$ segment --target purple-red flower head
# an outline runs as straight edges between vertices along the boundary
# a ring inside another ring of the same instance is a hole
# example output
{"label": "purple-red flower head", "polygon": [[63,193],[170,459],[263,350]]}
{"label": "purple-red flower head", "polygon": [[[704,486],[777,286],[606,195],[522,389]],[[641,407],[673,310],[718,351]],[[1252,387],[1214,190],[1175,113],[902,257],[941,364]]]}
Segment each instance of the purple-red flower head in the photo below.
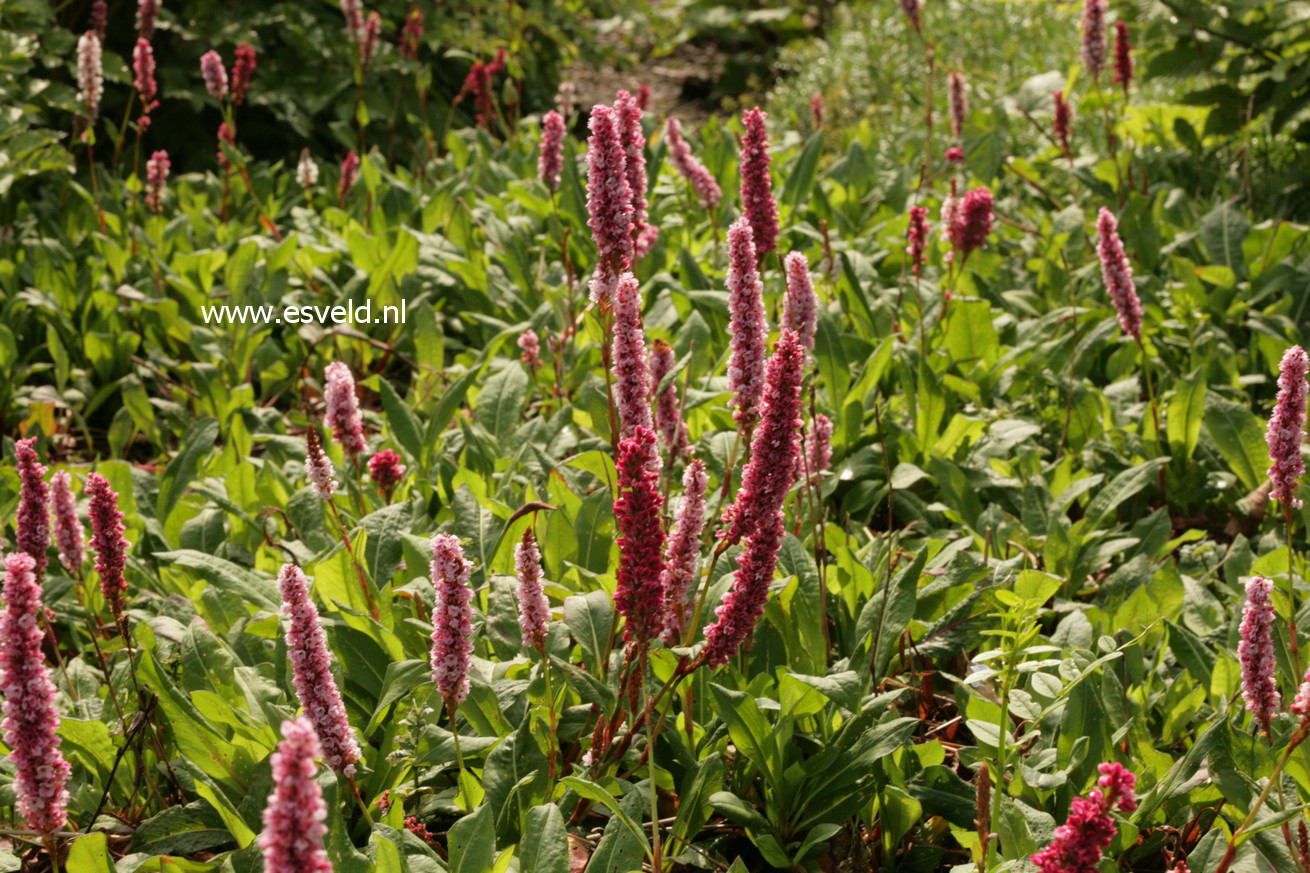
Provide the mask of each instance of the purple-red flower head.
{"label": "purple-red flower head", "polygon": [[317,768],[314,759],[322,753],[313,727],[308,720],[301,718],[282,723],[282,740],[271,758],[274,787],[267,800],[263,815],[264,829],[257,841],[263,852],[264,873],[331,873],[332,865],[323,846],[326,828],[327,809],[319,786],[315,779]]}
{"label": "purple-red flower head", "polygon": [[1097,250],[1104,282],[1117,312],[1120,325],[1124,332],[1140,341],[1143,312],[1133,280],[1132,269],[1117,231],[1117,220],[1109,210],[1103,207],[1098,212],[1097,230],[1098,236]]}
{"label": "purple-red flower head", "polygon": [[539,177],[553,193],[558,189],[563,165],[563,142],[565,134],[565,124],[562,116],[555,110],[546,113],[543,119],[538,165]]}
{"label": "purple-red flower head", "polygon": [[313,725],[327,763],[335,770],[348,777],[353,775],[360,757],[359,745],[351,729],[345,707],[331,671],[331,658],[317,609],[310,594],[308,581],[301,569],[293,564],[284,564],[279,574],[279,585],[282,602],[282,616],[286,624],[285,640],[298,699],[307,717]]}
{"label": "purple-red flower head", "polygon": [[341,362],[332,362],[324,370],[325,382],[326,417],[332,428],[334,437],[348,455],[354,457],[365,451],[366,445],[362,421],[355,392],[355,382],[348,366]]}
{"label": "purple-red flower head", "polygon": [[66,823],[67,783],[71,768],[60,752],[59,717],[55,704],[56,690],[49,679],[41,649],[43,634],[37,618],[42,609],[40,586],[34,574],[34,563],[30,555],[18,551],[5,558],[4,611],[0,616],[0,683],[4,696],[4,721],[5,741],[12,751],[9,757],[15,768],[14,786],[18,808],[31,829],[43,834],[51,834],[62,829]]}
{"label": "purple-red flower head", "polygon": [[94,472],[88,475],[84,491],[88,499],[88,510],[92,531],[91,545],[96,554],[95,568],[99,576],[101,592],[115,620],[121,620],[125,609],[124,596],[127,586],[124,574],[128,546],[122,521],[123,516],[118,507],[118,496],[104,476]]}
{"label": "purple-red flower head", "polygon": [[743,216],[730,227],[728,233],[729,263],[726,278],[728,292],[729,325],[731,353],[728,369],[728,386],[733,395],[729,402],[734,408],[733,416],[740,430],[749,431],[758,419],[758,408],[764,385],[767,328],[763,302],[763,287],[756,265],[757,251],[753,241],[754,235],[747,217]]}
{"label": "purple-red flower head", "polygon": [[714,177],[692,153],[690,146],[682,136],[680,122],[671,116],[667,119],[665,136],[668,146],[670,159],[677,171],[688,181],[700,202],[709,210],[713,210],[721,200],[722,191]]}
{"label": "purple-red flower head", "polygon": [[752,230],[754,247],[758,257],[775,250],[779,231],[777,207],[771,192],[770,157],[768,153],[769,143],[766,126],[766,113],[754,107],[743,115],[744,132],[740,149],[741,194],[744,214]]}
{"label": "purple-red flower head", "polygon": [[456,706],[464,701],[469,691],[468,670],[473,649],[471,591],[468,584],[473,564],[466,559],[457,538],[450,534],[439,534],[432,538],[431,578],[436,590],[436,600],[432,615],[433,628],[430,660],[435,685],[447,706]]}
{"label": "purple-red flower head", "polygon": [[233,104],[239,106],[245,101],[253,76],[256,66],[256,53],[254,48],[247,43],[237,45],[231,77],[231,91]]}
{"label": "purple-red flower head", "polygon": [[1131,53],[1130,35],[1126,22],[1119,20],[1115,22],[1114,69],[1112,83],[1120,85],[1126,95],[1133,76],[1133,63]]}
{"label": "purple-red flower head", "polygon": [[618,495],[612,505],[619,532],[618,542],[620,559],[614,603],[625,619],[624,639],[642,648],[656,638],[663,629],[661,574],[663,563],[664,532],[661,523],[662,498],[659,491],[659,475],[650,462],[651,457],[658,457],[655,433],[647,426],[636,426],[631,435],[621,440],[617,449]]}
{"label": "purple-red flower head", "polygon": [[16,465],[20,480],[20,498],[15,518],[16,538],[19,549],[33,558],[34,565],[33,570],[38,582],[43,577],[47,564],[47,550],[50,543],[49,520],[49,491],[44,479],[46,467],[40,463],[35,449],[36,437],[18,440],[15,450]]}
{"label": "purple-red flower head", "polygon": [[1302,452],[1307,404],[1307,372],[1310,362],[1305,351],[1299,346],[1293,346],[1286,351],[1280,363],[1279,388],[1276,404],[1268,425],[1266,437],[1271,463],[1268,473],[1272,484],[1271,497],[1283,503],[1286,508],[1300,508],[1303,503],[1293,495],[1305,470]]}
{"label": "purple-red flower head", "polygon": [[1268,731],[1281,699],[1277,686],[1273,628],[1276,612],[1270,597],[1273,587],[1273,582],[1259,575],[1248,580],[1245,587],[1246,601],[1243,609],[1238,650],[1242,676],[1243,695],[1247,711],[1251,712],[1262,729]]}
{"label": "purple-red flower head", "polygon": [[228,76],[221,57],[216,50],[209,50],[200,57],[200,64],[202,75],[206,88],[210,95],[217,99],[221,99],[227,96],[229,89]]}
{"label": "purple-red flower head", "polygon": [[987,188],[981,187],[966,192],[956,208],[946,229],[947,235],[956,251],[963,257],[983,246],[991,231],[994,214],[994,203],[992,194]]}
{"label": "purple-red flower head", "polygon": [[1110,813],[1117,807],[1127,813],[1136,809],[1134,775],[1117,763],[1100,765],[1099,788],[1092,790],[1087,796],[1073,799],[1066,823],[1057,828],[1052,842],[1042,851],[1031,856],[1031,860],[1041,873],[1095,873],[1103,853],[1118,832]]}
{"label": "purple-red flower head", "polygon": [[544,593],[540,551],[531,528],[526,528],[521,541],[515,546],[515,565],[518,582],[519,615],[523,645],[544,651],[550,615],[548,602]]}
{"label": "purple-red flower head", "polygon": [[646,355],[645,333],[642,318],[640,289],[636,279],[629,273],[625,273],[619,278],[614,295],[614,318],[612,352],[614,383],[614,396],[623,436],[631,437],[637,427],[653,429],[650,400],[651,387]]}

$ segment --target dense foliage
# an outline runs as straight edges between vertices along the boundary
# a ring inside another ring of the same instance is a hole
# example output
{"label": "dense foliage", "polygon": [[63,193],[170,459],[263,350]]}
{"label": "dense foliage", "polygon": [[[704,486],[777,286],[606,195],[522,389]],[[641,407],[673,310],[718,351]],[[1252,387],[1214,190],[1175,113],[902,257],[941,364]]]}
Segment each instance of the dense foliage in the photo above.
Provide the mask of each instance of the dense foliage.
{"label": "dense foliage", "polygon": [[[0,16],[0,411],[4,584],[0,652],[6,759],[0,767],[0,870],[137,871],[908,871],[1310,871],[1310,725],[1303,494],[1310,241],[1304,228],[1308,18],[1300,3],[890,3],[823,5],[533,3],[146,3],[10,3]],[[568,100],[576,59],[630,66],[721,44],[725,77],[696,106],[612,89],[595,108]]]}

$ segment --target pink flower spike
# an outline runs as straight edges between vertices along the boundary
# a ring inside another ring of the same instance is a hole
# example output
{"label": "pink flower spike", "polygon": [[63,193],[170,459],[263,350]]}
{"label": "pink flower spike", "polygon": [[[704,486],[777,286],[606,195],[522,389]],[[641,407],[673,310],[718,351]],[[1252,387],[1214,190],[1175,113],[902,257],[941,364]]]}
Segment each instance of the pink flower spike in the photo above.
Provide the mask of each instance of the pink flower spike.
{"label": "pink flower spike", "polygon": [[766,113],[754,107],[743,115],[744,133],[740,149],[741,195],[744,213],[752,230],[754,247],[758,257],[775,250],[779,231],[777,207],[771,192],[770,157],[768,153],[769,144],[765,123]]}
{"label": "pink flower spike", "polygon": [[783,309],[783,326],[796,332],[802,345],[809,351],[813,351],[817,324],[818,302],[805,256],[799,252],[792,251],[784,259],[787,287]]}
{"label": "pink flower spike", "polygon": [[639,85],[638,92],[636,96],[636,103],[638,107],[643,113],[649,110],[651,91],[649,85],[643,83]]}
{"label": "pink flower spike", "polygon": [[296,182],[307,190],[312,188],[317,183],[319,172],[318,167],[307,147],[302,149],[296,169]]}
{"label": "pink flower spike", "polygon": [[679,645],[686,630],[688,599],[696,580],[700,550],[700,541],[705,519],[705,500],[708,481],[703,462],[697,458],[687,464],[682,479],[684,494],[666,547],[664,563],[660,579],[663,601],[664,630],[663,639],[668,645]]}
{"label": "pink flower spike", "polygon": [[363,43],[365,35],[364,17],[360,0],[340,0],[340,4],[351,39],[358,45]]}
{"label": "pink flower spike", "polygon": [[658,235],[658,229],[647,221],[648,206],[646,197],[647,181],[644,132],[642,126],[642,110],[629,92],[620,90],[614,105],[614,109],[625,159],[624,168],[629,189],[631,193],[632,217],[632,232],[634,236],[634,259],[640,259],[652,248]]}
{"label": "pink flower spike", "polygon": [[402,464],[400,456],[394,451],[390,449],[385,449],[376,453],[369,459],[368,466],[369,475],[372,480],[389,500],[392,491],[402,480],[407,470],[406,466]]}
{"label": "pink flower spike", "polygon": [[529,367],[534,369],[541,365],[540,350],[540,340],[535,331],[529,328],[520,335],[516,343],[521,351],[521,360]]}
{"label": "pink flower spike", "polygon": [[124,575],[128,546],[122,521],[123,516],[118,507],[118,497],[105,477],[94,471],[88,475],[84,490],[89,502],[88,509],[92,532],[91,545],[96,554],[95,568],[100,580],[101,592],[115,620],[120,622],[125,610],[124,595],[128,587]]}
{"label": "pink flower spike", "polygon": [[235,147],[235,132],[226,122],[222,122],[218,128],[217,137],[218,146],[217,153],[217,162],[220,167],[227,168],[229,163],[227,156],[223,147],[226,144],[231,147]]}
{"label": "pink flower spike", "polygon": [[60,471],[55,474],[50,483],[53,513],[53,529],[61,563],[68,571],[80,576],[80,572],[84,561],[84,534],[81,522],[77,513],[76,502],[71,490],[71,476],[65,471]]}
{"label": "pink flower spike", "polygon": [[153,36],[160,5],[160,0],[139,0],[136,18],[139,38],[150,40]]}
{"label": "pink flower spike", "polygon": [[399,44],[399,53],[402,58],[409,60],[417,59],[424,35],[425,17],[424,13],[419,5],[415,2],[411,7],[405,18]]}
{"label": "pink flower spike", "polygon": [[752,534],[761,521],[780,513],[797,466],[802,382],[806,354],[795,332],[785,328],[768,363],[760,424],[753,434],[750,457],[742,475],[742,483],[734,502],[724,513],[723,520],[726,530],[720,535],[732,543]]}
{"label": "pink flower spike", "polygon": [[5,742],[12,750],[9,757],[15,768],[14,786],[18,808],[31,829],[43,834],[51,834],[65,827],[68,796],[66,786],[72,769],[60,752],[59,715],[55,705],[56,690],[49,678],[41,648],[43,634],[37,616],[43,611],[40,587],[34,573],[34,562],[30,555],[18,551],[5,558],[4,611],[0,618],[0,685],[3,689]]}
{"label": "pink flower spike", "polygon": [[382,23],[380,13],[374,10],[369,13],[365,22],[363,38],[359,45],[359,52],[362,65],[367,68],[375,56],[380,36]]}
{"label": "pink flower spike", "polygon": [[201,56],[200,63],[202,75],[206,88],[210,95],[219,100],[227,96],[229,88],[227,73],[221,57],[217,51],[211,50]]}
{"label": "pink flower spike", "polygon": [[1107,0],[1084,0],[1084,9],[1082,21],[1082,59],[1089,73],[1095,78],[1099,77],[1105,66],[1107,50],[1106,45],[1106,28],[1105,19],[1107,11]]}
{"label": "pink flower spike", "polygon": [[617,276],[630,267],[633,257],[633,194],[628,181],[625,150],[620,137],[620,120],[617,113],[608,106],[595,105],[589,120],[587,199],[589,218],[587,222],[600,255],[596,270],[597,278],[605,280],[605,287],[610,287]]}
{"label": "pink flower spike", "polygon": [[471,593],[469,579],[473,564],[466,559],[457,538],[449,534],[438,534],[431,540],[432,554],[430,576],[436,590],[436,602],[432,613],[433,629],[430,661],[433,671],[433,680],[447,706],[457,706],[465,700],[469,691],[468,670],[473,649]]}
{"label": "pink flower spike", "polygon": [[1307,405],[1307,371],[1310,367],[1310,359],[1300,346],[1293,346],[1286,351],[1280,363],[1279,388],[1276,403],[1267,428],[1266,439],[1272,464],[1267,472],[1272,484],[1271,497],[1283,503],[1285,509],[1299,509],[1303,503],[1293,495],[1305,470],[1302,453]]}
{"label": "pink flower spike", "polygon": [[804,469],[803,473],[807,474],[807,481],[814,481],[830,468],[832,454],[831,441],[833,427],[831,420],[823,414],[818,414],[811,420],[803,438]]}
{"label": "pink flower spike", "polygon": [[650,377],[647,365],[644,327],[642,322],[640,289],[636,279],[629,273],[624,273],[619,279],[614,296],[614,319],[612,349],[614,381],[614,394],[622,436],[631,437],[637,427],[652,429],[650,397]]}
{"label": "pink flower spike", "polygon": [[1115,22],[1114,69],[1112,83],[1121,85],[1125,96],[1128,92],[1130,84],[1133,77],[1133,63],[1131,55],[1131,47],[1130,36],[1126,22],[1119,20]]}
{"label": "pink flower spike", "polygon": [[812,121],[815,128],[823,128],[826,113],[824,97],[821,93],[816,93],[810,98],[809,103]]}
{"label": "pink flower spike", "polygon": [[47,550],[50,544],[49,520],[50,516],[49,491],[44,479],[47,469],[40,462],[35,449],[36,437],[31,437],[17,441],[15,449],[15,461],[21,485],[20,498],[15,517],[16,539],[19,549],[33,558],[33,571],[38,583],[43,576],[47,565]]}
{"label": "pink flower spike", "polygon": [[245,101],[253,76],[256,66],[256,53],[253,47],[243,42],[236,47],[231,79],[231,91],[233,104],[239,106]]}
{"label": "pink flower spike", "polygon": [[658,636],[663,629],[661,576],[664,536],[660,518],[663,502],[659,489],[659,475],[650,460],[658,457],[655,434],[649,427],[638,425],[617,446],[617,463],[618,495],[614,501],[613,509],[619,532],[618,544],[620,559],[614,603],[625,619],[624,640],[642,649]]}
{"label": "pink flower spike", "polygon": [[142,38],[137,40],[133,53],[134,86],[141,98],[143,109],[138,124],[143,130],[149,126],[149,113],[159,106],[157,98],[158,91],[155,75],[156,67],[152,47],[149,41]]}
{"label": "pink flower spike", "polygon": [[280,726],[283,737],[271,759],[274,788],[267,800],[263,815],[264,829],[257,841],[262,850],[265,873],[331,873],[332,866],[322,843],[327,831],[325,823],[328,812],[315,776],[317,769],[314,759],[322,753],[311,722],[304,718],[285,722]]}
{"label": "pink flower spike", "polygon": [[957,141],[961,140],[968,111],[967,84],[965,78],[962,73],[954,71],[948,75],[948,91],[950,110],[952,133]]}
{"label": "pink flower spike", "polygon": [[1095,873],[1103,853],[1118,832],[1111,815],[1116,806],[1127,813],[1136,809],[1134,775],[1117,763],[1100,765],[1099,788],[1091,790],[1087,796],[1073,799],[1067,822],[1056,829],[1053,841],[1042,851],[1031,856],[1031,861],[1041,873]]}
{"label": "pink flower spike", "polygon": [[162,212],[167,180],[170,172],[171,164],[167,151],[157,149],[146,162],[146,169],[147,181],[145,198],[146,206],[156,213]]}
{"label": "pink flower spike", "polygon": [[317,428],[311,425],[306,432],[306,441],[307,447],[305,467],[307,476],[315,490],[323,500],[330,500],[332,495],[338,488],[332,463],[324,451]]}
{"label": "pink flower spike", "polygon": [[[987,188],[982,187],[966,192],[963,198],[959,200],[946,227],[946,232],[956,252],[962,257],[984,246],[986,239],[990,235],[994,213],[994,203],[992,194]],[[946,208],[944,204],[943,209],[944,219]]]}
{"label": "pink flower spike", "polygon": [[107,0],[93,0],[89,16],[89,27],[103,44],[107,30],[108,8]]}
{"label": "pink flower spike", "polygon": [[539,176],[553,194],[558,190],[563,163],[562,147],[566,131],[563,117],[555,110],[546,113],[543,119],[538,165]]}
{"label": "pink flower spike", "polygon": [[348,366],[341,362],[332,362],[324,370],[325,384],[326,417],[332,428],[334,438],[351,457],[356,457],[367,448],[352,375]]}
{"label": "pink flower spike", "polygon": [[84,108],[86,118],[92,120],[97,117],[99,106],[103,92],[103,76],[101,39],[93,32],[89,31],[80,37],[77,46],[77,78],[79,89],[77,98]]}
{"label": "pink flower spike", "polygon": [[1268,732],[1281,700],[1277,685],[1273,632],[1276,611],[1270,599],[1273,582],[1261,576],[1253,576],[1245,585],[1246,598],[1241,624],[1238,651],[1241,668],[1243,695],[1247,711],[1252,713],[1261,729]]}
{"label": "pink flower spike", "polygon": [[736,500],[723,517],[727,530],[721,537],[729,542],[745,541],[732,586],[716,612],[716,621],[705,630],[706,646],[700,658],[713,669],[725,664],[749,637],[764,610],[784,532],[782,507],[797,464],[802,379],[806,354],[795,333],[785,328],[768,365],[761,421],[752,438],[752,450]]}
{"label": "pink flower spike", "polygon": [[763,286],[757,270],[753,231],[747,218],[743,215],[728,230],[729,264],[726,277],[728,292],[729,325],[731,353],[728,369],[728,386],[733,395],[728,404],[735,407],[733,416],[740,430],[747,433],[758,420],[758,403],[764,389],[765,347],[767,331],[763,301]]}
{"label": "pink flower spike", "polygon": [[921,32],[921,12],[919,0],[900,0],[900,4],[913,30],[917,32]]}
{"label": "pink flower spike", "polygon": [[1102,276],[1109,295],[1116,309],[1122,330],[1140,342],[1143,311],[1134,285],[1132,269],[1124,250],[1122,242],[1117,232],[1117,220],[1109,210],[1102,207],[1098,213],[1097,229],[1098,237],[1097,250],[1101,265]]}
{"label": "pink flower spike", "polygon": [[337,191],[339,204],[344,206],[345,199],[356,183],[359,174],[360,160],[358,156],[354,151],[350,151],[344,159],[341,165],[339,182]]}
{"label": "pink flower spike", "polygon": [[[655,399],[655,423],[671,463],[676,458],[685,455],[690,449],[687,429],[681,415],[676,378]],[[652,389],[658,391],[658,387],[665,377],[674,369],[676,362],[674,351],[665,341],[658,339],[653,343],[650,355],[650,377]]]}
{"label": "pink flower spike", "polygon": [[351,729],[346,711],[331,670],[331,658],[318,612],[309,592],[309,583],[301,569],[293,564],[284,564],[279,574],[279,585],[282,602],[282,616],[286,624],[285,640],[298,699],[306,717],[311,721],[323,750],[324,758],[330,767],[347,777],[353,776],[360,757],[359,745]]}
{"label": "pink flower spike", "polygon": [[520,623],[523,645],[544,652],[550,615],[549,604],[543,590],[543,578],[540,553],[532,528],[526,528],[521,541],[515,546],[515,567],[519,584],[518,591]]}
{"label": "pink flower spike", "polygon": [[1062,91],[1055,91],[1054,96],[1054,107],[1053,128],[1056,138],[1060,145],[1062,152],[1066,155],[1070,155],[1070,139],[1072,128],[1072,110],[1069,103],[1065,100]]}
{"label": "pink flower spike", "polygon": [[688,182],[704,207],[709,211],[716,208],[722,197],[722,190],[711,173],[694,156],[689,145],[682,136],[680,121],[671,116],[667,119],[665,136],[668,147],[669,157],[675,168]]}
{"label": "pink flower spike", "polygon": [[911,270],[917,275],[921,272],[924,262],[930,226],[927,220],[927,208],[916,205],[909,210],[909,223],[907,233],[907,246],[906,253],[910,259]]}

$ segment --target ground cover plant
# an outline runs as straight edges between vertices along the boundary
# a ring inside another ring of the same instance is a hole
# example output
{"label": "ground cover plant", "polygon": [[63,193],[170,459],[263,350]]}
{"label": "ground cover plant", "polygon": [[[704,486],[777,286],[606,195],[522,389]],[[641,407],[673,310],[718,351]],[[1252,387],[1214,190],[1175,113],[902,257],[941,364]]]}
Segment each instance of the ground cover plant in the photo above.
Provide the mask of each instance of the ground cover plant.
{"label": "ground cover plant", "polygon": [[[0,692],[4,700],[0,870],[112,871],[1026,871],[1310,871],[1310,718],[1304,477],[1310,243],[1304,225],[1308,15],[1296,4],[1059,3],[681,4],[477,4],[166,4],[145,0],[0,9],[4,159],[0,161],[0,517],[3,521]],[[723,38],[728,75],[697,104],[634,85],[579,104],[572,62],[638,79],[676,47],[699,50]]]}

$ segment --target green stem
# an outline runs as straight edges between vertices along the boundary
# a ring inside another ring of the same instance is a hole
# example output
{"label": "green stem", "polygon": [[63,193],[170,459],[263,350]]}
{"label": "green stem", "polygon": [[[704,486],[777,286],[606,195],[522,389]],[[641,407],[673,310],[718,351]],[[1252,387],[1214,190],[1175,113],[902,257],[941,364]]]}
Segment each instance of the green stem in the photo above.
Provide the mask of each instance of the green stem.
{"label": "green stem", "polygon": [[[647,767],[648,765],[650,812],[651,817],[652,861],[651,869],[654,873],[658,873],[662,870],[658,806],[658,790],[656,776],[656,744],[659,727],[662,722],[662,718],[656,721],[649,733]],[[649,682],[642,681],[647,697],[647,707],[651,706]]]}
{"label": "green stem", "polygon": [[1263,807],[1274,785],[1281,781],[1281,775],[1293,751],[1307,738],[1307,725],[1303,722],[1292,736],[1280,760],[1261,793],[1252,806],[1245,820],[1233,833],[1229,840],[1225,853],[1214,873],[1227,873],[1236,855],[1237,841],[1252,824]]}
{"label": "green stem", "polygon": [[551,735],[549,743],[548,762],[548,789],[547,796],[549,797],[553,789],[557,773],[557,763],[558,733],[554,705],[549,659],[544,641],[537,648],[542,657],[542,666],[544,678],[546,702]]}
{"label": "green stem", "polygon": [[1292,535],[1293,529],[1293,517],[1290,503],[1285,500],[1282,502],[1286,527],[1286,535],[1288,554],[1289,646],[1296,677],[1300,679],[1302,675],[1298,641],[1297,612],[1295,604],[1295,594]]}
{"label": "green stem", "polygon": [[457,785],[459,793],[463,793],[467,812],[472,810],[472,802],[465,792],[464,784],[465,780],[465,767],[462,755],[456,721],[456,707],[453,699],[448,698],[445,702],[457,759],[458,775]]}

